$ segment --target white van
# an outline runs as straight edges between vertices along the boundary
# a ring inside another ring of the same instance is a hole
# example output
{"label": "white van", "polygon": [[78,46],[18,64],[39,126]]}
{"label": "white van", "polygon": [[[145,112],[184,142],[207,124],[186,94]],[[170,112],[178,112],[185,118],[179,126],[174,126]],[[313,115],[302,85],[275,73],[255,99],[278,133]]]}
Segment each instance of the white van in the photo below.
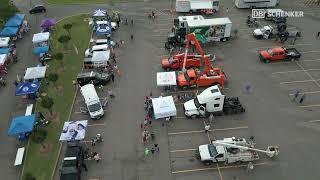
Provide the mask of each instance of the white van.
{"label": "white van", "polygon": [[100,45],[95,45],[85,51],[85,57],[92,57],[93,53],[93,52],[98,51],[106,51],[110,48],[109,47],[107,44],[104,44]]}
{"label": "white van", "polygon": [[82,86],[80,90],[83,97],[86,105],[87,107],[87,111],[92,119],[100,119],[104,114],[104,112],[103,107],[97,94],[95,88],[93,84],[88,84],[84,86]]}

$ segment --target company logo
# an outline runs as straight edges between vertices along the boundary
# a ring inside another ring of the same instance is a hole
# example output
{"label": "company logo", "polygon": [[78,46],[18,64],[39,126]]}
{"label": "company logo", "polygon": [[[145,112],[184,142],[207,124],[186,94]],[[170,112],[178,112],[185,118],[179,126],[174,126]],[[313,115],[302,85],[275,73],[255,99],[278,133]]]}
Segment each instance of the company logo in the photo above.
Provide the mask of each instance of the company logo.
{"label": "company logo", "polygon": [[256,18],[275,17],[279,18],[284,17],[303,17],[303,11],[286,11],[279,9],[252,9],[252,18]]}

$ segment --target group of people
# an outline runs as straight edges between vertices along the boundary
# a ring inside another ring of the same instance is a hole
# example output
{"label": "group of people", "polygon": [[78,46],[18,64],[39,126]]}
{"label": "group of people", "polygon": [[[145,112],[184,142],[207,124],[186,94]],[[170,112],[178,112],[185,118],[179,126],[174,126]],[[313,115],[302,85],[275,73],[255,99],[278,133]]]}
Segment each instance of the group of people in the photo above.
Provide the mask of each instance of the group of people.
{"label": "group of people", "polygon": [[146,112],[148,118],[149,116],[150,120],[153,116],[153,108],[151,95],[150,97],[148,96],[147,95],[145,100],[144,107],[144,108]]}
{"label": "group of people", "polygon": [[[84,159],[89,160],[94,160],[98,163],[101,159],[101,157],[99,153],[95,152],[94,151],[90,153],[89,150],[89,148],[87,148],[84,152]],[[86,167],[83,168],[87,169]]]}
{"label": "group of people", "polygon": [[[293,101],[297,101],[297,99],[300,104],[303,103],[304,99],[305,101],[306,95],[305,93],[301,94],[301,97],[300,95],[300,91],[298,90],[296,90],[293,95],[294,95]],[[300,96],[300,99],[297,98]]]}

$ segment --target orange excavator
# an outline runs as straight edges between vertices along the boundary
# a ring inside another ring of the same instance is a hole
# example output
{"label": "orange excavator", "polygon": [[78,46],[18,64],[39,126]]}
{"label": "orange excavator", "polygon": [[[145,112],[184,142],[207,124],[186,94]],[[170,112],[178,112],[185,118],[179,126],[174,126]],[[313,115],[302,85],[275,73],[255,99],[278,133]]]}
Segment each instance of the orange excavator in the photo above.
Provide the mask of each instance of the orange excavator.
{"label": "orange excavator", "polygon": [[[216,67],[212,67],[210,60],[210,55],[205,55],[203,50],[194,33],[191,33],[187,35],[186,40],[187,40],[186,45],[184,56],[183,67],[182,72],[178,74],[177,81],[179,87],[184,88],[190,87],[192,86],[203,87],[215,85],[219,85],[223,88],[227,79],[226,75],[225,74],[222,69]],[[202,70],[197,70],[193,68],[186,70],[186,61],[188,53],[189,48],[191,43],[195,45],[200,55],[203,59],[205,66],[205,68],[201,71]]]}

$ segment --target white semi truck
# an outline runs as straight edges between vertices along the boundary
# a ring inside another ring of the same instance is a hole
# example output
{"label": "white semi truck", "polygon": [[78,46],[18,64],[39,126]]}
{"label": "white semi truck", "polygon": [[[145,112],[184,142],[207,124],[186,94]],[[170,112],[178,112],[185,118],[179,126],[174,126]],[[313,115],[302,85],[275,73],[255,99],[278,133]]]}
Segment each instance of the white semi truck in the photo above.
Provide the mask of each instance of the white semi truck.
{"label": "white semi truck", "polygon": [[238,8],[268,8],[277,7],[275,6],[279,5],[279,0],[235,0],[235,6]]}
{"label": "white semi truck", "polygon": [[198,12],[206,14],[212,14],[219,10],[219,0],[176,0],[176,12],[183,13],[194,13]]}
{"label": "white semi truck", "polygon": [[211,165],[212,163],[223,162],[230,164],[235,163],[250,162],[259,160],[258,152],[266,154],[268,157],[272,158],[279,155],[279,148],[276,146],[268,146],[266,150],[262,150],[254,148],[254,144],[246,142],[245,138],[237,138],[233,137],[231,138],[225,138],[222,140],[216,140],[211,142],[211,144],[200,145],[196,153],[196,157],[202,162],[206,165]]}
{"label": "white semi truck", "polygon": [[244,108],[241,104],[238,98],[233,97],[229,98],[222,94],[218,86],[216,85],[210,87],[206,89],[201,93],[195,97],[195,99],[190,100],[184,103],[184,109],[186,117],[190,117],[194,118],[200,116],[206,117],[210,115],[211,114],[217,115],[228,114],[236,114],[240,113],[245,112]]}

